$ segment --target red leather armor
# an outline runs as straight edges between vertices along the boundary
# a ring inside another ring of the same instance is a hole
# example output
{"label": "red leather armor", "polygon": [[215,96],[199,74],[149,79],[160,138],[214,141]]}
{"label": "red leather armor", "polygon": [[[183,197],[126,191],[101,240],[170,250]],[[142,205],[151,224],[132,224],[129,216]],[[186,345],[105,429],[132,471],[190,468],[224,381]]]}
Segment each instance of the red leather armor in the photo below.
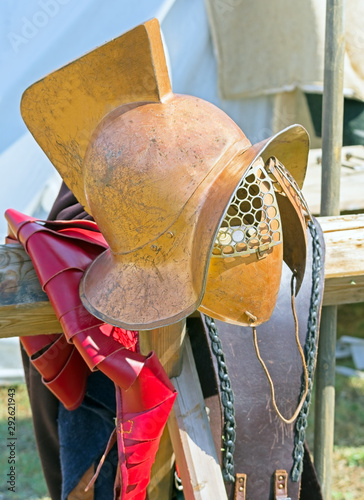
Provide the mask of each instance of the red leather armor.
{"label": "red leather armor", "polygon": [[97,255],[107,249],[107,244],[93,221],[66,221],[42,222],[13,210],[7,210],[6,215],[11,230],[30,256],[41,284],[51,303],[62,326],[64,334],[23,337],[22,342],[33,363],[43,376],[44,382],[69,410],[74,409],[81,404],[85,392],[87,377],[91,370],[99,369],[115,383],[117,407],[116,429],[119,457],[119,471],[115,487],[115,498],[126,500],[144,500],[152,466],[162,433],[177,394],[154,352],[145,357],[137,352],[137,332],[125,330],[104,323],[93,316],[82,306],[78,291],[79,283],[84,271]]}

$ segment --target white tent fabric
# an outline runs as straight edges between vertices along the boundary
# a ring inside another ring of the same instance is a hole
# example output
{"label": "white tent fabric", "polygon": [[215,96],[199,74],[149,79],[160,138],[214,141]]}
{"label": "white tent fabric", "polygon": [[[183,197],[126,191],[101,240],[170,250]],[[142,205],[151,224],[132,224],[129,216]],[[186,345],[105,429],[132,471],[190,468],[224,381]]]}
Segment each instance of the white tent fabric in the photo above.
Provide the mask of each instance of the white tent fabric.
{"label": "white tent fabric", "polygon": [[0,348],[0,386],[18,384],[24,382],[24,373],[22,365],[20,349],[19,348],[19,340],[16,338],[11,338],[7,339],[1,339]]}
{"label": "white tent fabric", "polygon": [[[21,95],[28,86],[49,73],[150,18],[156,17],[160,21],[168,57],[173,88],[174,92],[190,94],[203,98],[217,105],[228,113],[240,126],[253,143],[271,135],[270,124],[272,120],[273,97],[259,97],[244,101],[233,101],[221,100],[218,94],[216,65],[204,1],[200,0],[140,0],[133,2],[126,0],[45,0],[3,0],[1,4],[0,29],[0,61],[2,72],[0,83],[0,170],[1,174],[0,191],[0,244],[6,234],[6,222],[2,215],[7,208],[13,208],[36,217],[44,217],[52,204],[60,184],[60,179],[55,170],[25,127],[20,114]],[[0,371],[5,353],[4,341],[0,346]]]}
{"label": "white tent fabric", "polygon": [[[226,2],[219,0],[206,0],[213,35],[218,55],[219,86],[224,97],[232,99],[291,91],[298,88],[311,93],[323,93],[326,2],[322,0],[307,0],[303,2],[294,2],[290,0],[277,0],[270,2],[263,0],[230,0]],[[344,95],[364,101],[364,71],[362,26],[364,17],[364,2],[360,0],[345,0],[345,30]]]}

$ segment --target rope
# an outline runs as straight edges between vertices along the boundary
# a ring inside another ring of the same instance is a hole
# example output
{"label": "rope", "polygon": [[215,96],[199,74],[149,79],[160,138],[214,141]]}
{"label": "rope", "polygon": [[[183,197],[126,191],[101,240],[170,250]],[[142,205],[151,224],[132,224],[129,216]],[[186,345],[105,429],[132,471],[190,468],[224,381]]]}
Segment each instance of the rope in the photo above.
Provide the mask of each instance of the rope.
{"label": "rope", "polygon": [[293,415],[288,419],[283,416],[278,408],[276,401],[275,394],[274,384],[266,365],[260,354],[257,338],[257,334],[256,327],[252,326],[253,334],[253,338],[256,354],[266,374],[270,387],[273,406],[278,416],[284,423],[289,424],[294,422],[299,414],[308,394],[309,387],[308,374],[305,357],[299,338],[299,326],[295,306],[295,302],[294,298],[295,294],[294,288],[295,274],[293,274],[291,282],[291,291],[292,289],[291,300],[292,310],[294,318],[295,328],[295,338],[301,358],[304,371],[305,383],[305,387],[299,403]]}

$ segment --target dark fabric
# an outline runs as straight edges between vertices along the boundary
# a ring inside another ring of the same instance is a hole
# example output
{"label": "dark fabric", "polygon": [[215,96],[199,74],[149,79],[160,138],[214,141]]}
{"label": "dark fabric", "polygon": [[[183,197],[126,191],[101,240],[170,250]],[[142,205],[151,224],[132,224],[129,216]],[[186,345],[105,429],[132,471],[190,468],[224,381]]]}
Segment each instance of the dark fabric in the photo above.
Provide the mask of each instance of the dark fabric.
{"label": "dark fabric", "polygon": [[71,220],[80,219],[93,220],[91,216],[86,212],[69,189],[63,181],[57,197],[51,210],[48,217],[48,220]]}
{"label": "dark fabric", "polygon": [[[364,102],[353,99],[344,98],[343,134],[343,146],[358,145],[364,145]],[[322,123],[322,94],[307,93],[305,95],[314,127],[315,134],[317,137],[321,137]]]}
{"label": "dark fabric", "polygon": [[301,486],[300,496],[300,500],[322,500],[323,498],[321,488],[309,449],[308,448],[307,444],[305,444],[305,451],[303,461],[303,468]]}
{"label": "dark fabric", "polygon": [[[98,463],[105,449],[108,440],[115,426],[114,420],[116,412],[115,401],[115,390],[113,382],[100,372],[94,372],[89,376],[85,398],[81,406],[75,410],[68,412],[61,403],[59,410],[58,426],[59,434],[61,464],[63,481],[62,488],[62,500],[66,499],[68,495],[76,486],[84,474],[93,464]],[[113,489],[118,457],[116,445],[108,455],[95,484],[95,500],[113,499]]]}
{"label": "dark fabric", "polygon": [[32,412],[34,432],[35,438],[42,467],[48,490],[52,500],[61,500],[62,478],[59,454],[59,441],[57,424],[59,403],[57,399],[46,387],[42,382],[40,374],[38,372],[30,362],[27,354],[24,349],[20,344],[26,383]]}

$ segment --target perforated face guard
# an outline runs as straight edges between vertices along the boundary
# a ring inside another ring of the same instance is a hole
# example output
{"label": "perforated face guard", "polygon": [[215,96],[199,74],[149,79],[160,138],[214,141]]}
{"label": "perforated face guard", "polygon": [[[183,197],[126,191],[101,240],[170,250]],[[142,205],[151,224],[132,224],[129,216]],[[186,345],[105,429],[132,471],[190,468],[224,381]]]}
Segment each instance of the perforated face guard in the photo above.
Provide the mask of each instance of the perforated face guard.
{"label": "perforated face guard", "polygon": [[262,158],[258,158],[250,167],[236,190],[219,229],[213,250],[213,256],[222,258],[247,255],[256,253],[258,257],[262,257],[272,247],[282,243],[282,226],[273,181],[266,169]]}
{"label": "perforated face guard", "polygon": [[[312,219],[308,206],[297,184],[289,172],[277,158],[271,156],[265,163],[260,156],[250,167],[235,192],[226,213],[218,233],[213,251],[213,257],[229,258],[227,257],[245,256],[256,253],[258,259],[264,257],[271,248],[283,242],[283,225],[279,209],[277,197],[282,196],[292,205],[297,215],[298,219],[305,231],[307,221]],[[294,299],[297,280],[297,270],[293,269],[291,286],[292,290],[292,310],[295,323],[295,337],[302,361],[305,379],[305,389],[298,405],[293,415],[289,418],[285,418],[280,412],[276,404],[274,386],[268,370],[260,354],[257,338],[256,325],[258,317],[246,310],[245,314],[249,317],[253,327],[254,341],[257,356],[263,367],[271,387],[272,403],[280,419],[290,425],[298,416],[308,392],[308,378],[306,362],[299,338],[299,332]]]}
{"label": "perforated face guard", "polygon": [[295,180],[284,166],[276,157],[270,157],[265,163],[260,156],[250,167],[236,190],[219,229],[212,253],[214,257],[227,257],[242,256],[256,253],[258,258],[264,257],[264,255],[269,249],[283,241],[281,216],[279,210],[276,193],[289,198],[304,225],[307,221],[312,219],[308,206]]}

